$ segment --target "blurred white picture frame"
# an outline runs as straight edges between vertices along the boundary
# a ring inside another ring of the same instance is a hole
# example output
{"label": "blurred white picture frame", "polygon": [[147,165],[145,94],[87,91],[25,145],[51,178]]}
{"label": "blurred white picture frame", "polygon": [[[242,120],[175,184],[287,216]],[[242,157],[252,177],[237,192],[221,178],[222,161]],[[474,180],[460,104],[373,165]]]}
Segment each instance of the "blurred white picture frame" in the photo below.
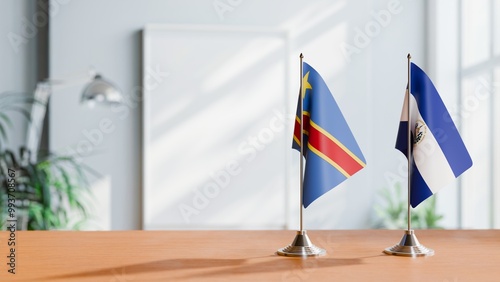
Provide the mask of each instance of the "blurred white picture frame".
{"label": "blurred white picture frame", "polygon": [[282,30],[239,27],[178,25],[147,25],[143,31],[143,63],[142,146],[143,229],[282,229],[287,227],[291,144],[293,118],[290,100],[296,101],[296,91],[290,91],[290,47],[288,33]]}

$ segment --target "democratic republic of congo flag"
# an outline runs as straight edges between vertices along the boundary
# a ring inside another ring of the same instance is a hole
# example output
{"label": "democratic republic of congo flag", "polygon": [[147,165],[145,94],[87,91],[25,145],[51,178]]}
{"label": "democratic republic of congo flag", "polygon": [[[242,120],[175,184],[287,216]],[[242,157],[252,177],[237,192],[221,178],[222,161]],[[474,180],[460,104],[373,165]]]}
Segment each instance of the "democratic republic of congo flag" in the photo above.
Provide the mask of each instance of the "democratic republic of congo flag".
{"label": "democratic republic of congo flag", "polygon": [[298,105],[292,147],[300,151],[300,125],[301,121],[300,108],[300,100],[302,96],[304,124],[303,128],[304,156],[306,160],[303,188],[303,204],[306,208],[315,200],[366,166],[365,159],[347,123],[326,84],[317,71],[304,62],[303,67],[303,78],[301,95]]}

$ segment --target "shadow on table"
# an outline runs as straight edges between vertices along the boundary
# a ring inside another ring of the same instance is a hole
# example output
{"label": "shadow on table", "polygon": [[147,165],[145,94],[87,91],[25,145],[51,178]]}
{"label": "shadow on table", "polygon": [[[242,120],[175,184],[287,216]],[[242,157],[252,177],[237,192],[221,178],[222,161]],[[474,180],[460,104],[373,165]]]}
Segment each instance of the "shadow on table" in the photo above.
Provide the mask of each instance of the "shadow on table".
{"label": "shadow on table", "polygon": [[329,258],[325,257],[302,259],[304,258],[286,258],[273,255],[261,257],[242,259],[199,259],[201,258],[170,259],[155,261],[145,263],[131,264],[122,266],[82,272],[73,273],[47,277],[52,280],[61,279],[87,278],[104,276],[111,277],[127,281],[134,279],[134,274],[138,274],[152,272],[163,272],[174,271],[183,269],[188,270],[208,270],[203,272],[197,271],[182,278],[207,277],[214,277],[229,274],[237,274],[279,272],[284,272],[284,275],[288,274],[292,275],[296,272],[311,272],[315,269],[362,264],[363,258]]}
{"label": "shadow on table", "polygon": [[285,258],[281,257],[277,259],[247,263],[235,266],[202,273],[194,273],[183,278],[208,277],[214,277],[227,275],[228,273],[238,275],[238,274],[245,275],[243,274],[259,273],[282,272],[282,278],[286,280],[286,278],[295,278],[306,277],[311,273],[318,269],[363,264],[363,258],[306,258],[293,258],[289,257]]}
{"label": "shadow on table", "polygon": [[53,279],[86,278],[104,276],[114,276],[118,277],[127,276],[133,276],[133,274],[137,274],[151,272],[172,271],[182,269],[194,269],[218,267],[237,266],[245,263],[246,259],[198,259],[200,258],[192,259],[187,258],[185,259],[170,259],[155,261],[144,263],[132,264],[109,268],[105,268],[101,269],[60,275],[48,277],[48,278]]}

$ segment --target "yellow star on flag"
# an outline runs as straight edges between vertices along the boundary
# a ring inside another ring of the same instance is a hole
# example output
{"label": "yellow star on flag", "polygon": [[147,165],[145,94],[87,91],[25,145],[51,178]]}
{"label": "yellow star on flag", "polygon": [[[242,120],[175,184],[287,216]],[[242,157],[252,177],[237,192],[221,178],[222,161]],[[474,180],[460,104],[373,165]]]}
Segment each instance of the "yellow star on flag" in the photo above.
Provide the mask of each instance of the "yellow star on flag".
{"label": "yellow star on flag", "polygon": [[304,75],[302,83],[302,98],[303,100],[307,89],[312,89],[312,87],[310,83],[308,81],[309,76],[310,72],[308,72]]}

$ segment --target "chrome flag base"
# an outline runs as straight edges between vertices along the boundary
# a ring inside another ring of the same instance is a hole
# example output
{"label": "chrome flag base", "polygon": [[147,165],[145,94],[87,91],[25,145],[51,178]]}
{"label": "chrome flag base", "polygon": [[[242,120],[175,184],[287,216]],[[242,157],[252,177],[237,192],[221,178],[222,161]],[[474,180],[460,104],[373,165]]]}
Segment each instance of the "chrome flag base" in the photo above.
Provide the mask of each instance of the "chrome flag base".
{"label": "chrome flag base", "polygon": [[427,248],[419,243],[418,239],[414,233],[414,230],[406,230],[404,235],[400,243],[391,247],[385,249],[383,252],[390,255],[405,256],[411,257],[432,256],[434,255],[434,250]]}
{"label": "chrome flag base", "polygon": [[297,231],[297,235],[292,243],[286,247],[282,248],[277,251],[277,254],[283,256],[301,257],[316,256],[321,256],[326,254],[325,250],[318,247],[313,244],[312,243],[307,235],[306,230]]}

